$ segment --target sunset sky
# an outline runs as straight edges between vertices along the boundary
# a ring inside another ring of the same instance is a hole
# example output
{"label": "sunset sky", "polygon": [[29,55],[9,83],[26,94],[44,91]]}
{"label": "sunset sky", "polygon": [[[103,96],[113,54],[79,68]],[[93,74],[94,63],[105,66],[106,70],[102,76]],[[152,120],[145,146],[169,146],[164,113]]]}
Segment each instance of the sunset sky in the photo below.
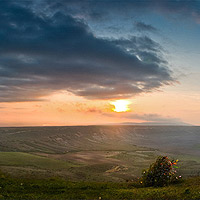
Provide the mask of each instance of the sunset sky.
{"label": "sunset sky", "polygon": [[0,126],[46,126],[69,125],[82,125],[130,123],[161,124],[167,125],[176,124],[181,125],[185,124],[200,125],[200,1],[196,0],[191,1],[171,0],[140,0],[133,1],[125,0],[81,0],[53,1],[49,0],[23,1],[5,1],[1,0],[0,6]]}

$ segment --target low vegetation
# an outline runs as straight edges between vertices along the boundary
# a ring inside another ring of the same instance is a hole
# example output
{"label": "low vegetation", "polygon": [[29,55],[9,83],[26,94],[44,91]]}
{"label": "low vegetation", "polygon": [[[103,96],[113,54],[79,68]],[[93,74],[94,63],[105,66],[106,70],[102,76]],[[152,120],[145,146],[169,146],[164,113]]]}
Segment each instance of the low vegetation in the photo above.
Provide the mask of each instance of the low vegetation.
{"label": "low vegetation", "polygon": [[113,183],[109,182],[105,183],[89,182],[72,182],[57,178],[45,179],[25,179],[8,177],[1,173],[0,178],[0,199],[65,199],[149,199],[188,199],[200,199],[200,177],[194,177],[183,181],[177,184],[173,184],[168,186],[162,187],[142,187],[139,182],[119,183]]}
{"label": "low vegetation", "polygon": [[[171,161],[166,157],[158,157],[155,163],[152,164],[148,169],[144,171],[142,178],[137,181],[130,181],[125,183],[103,182],[105,183],[97,182],[74,182],[59,178],[38,179],[34,178],[15,178],[0,172],[0,199],[70,199],[144,199],[142,200],[149,199],[147,200],[154,199],[200,199],[200,177],[195,177],[184,180],[175,181],[177,177],[175,171],[172,166],[178,161]],[[143,180],[145,184],[141,184],[141,180]],[[162,187],[156,187],[158,186],[164,186]]]}
{"label": "low vegetation", "polygon": [[172,161],[166,156],[159,156],[156,161],[155,163],[151,164],[149,168],[148,169],[143,171],[142,177],[140,182],[141,182],[142,185],[147,186],[156,186],[156,187],[169,185],[171,183],[175,183],[181,180],[181,176],[177,176],[177,172],[176,169],[178,168],[177,165],[178,160],[174,161],[173,159]]}

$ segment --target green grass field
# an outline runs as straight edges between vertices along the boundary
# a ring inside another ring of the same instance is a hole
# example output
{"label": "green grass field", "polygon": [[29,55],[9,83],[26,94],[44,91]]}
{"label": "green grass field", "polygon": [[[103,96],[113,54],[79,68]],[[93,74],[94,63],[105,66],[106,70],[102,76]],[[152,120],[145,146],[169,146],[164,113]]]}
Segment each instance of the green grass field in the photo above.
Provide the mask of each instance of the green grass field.
{"label": "green grass field", "polygon": [[[141,176],[142,170],[148,167],[156,159],[158,152],[147,150],[139,151],[138,150],[132,151],[82,151],[70,152],[63,154],[55,154],[39,153],[9,152],[0,152],[0,170],[13,176],[18,177],[33,177],[37,178],[58,177],[58,176],[73,181],[86,181],[105,182],[109,181],[116,182],[124,182],[136,179]],[[199,172],[199,168],[200,164],[199,158],[195,157],[184,156],[171,156],[170,159],[179,159],[179,168],[178,170],[183,177],[187,177],[191,175],[197,175]]]}
{"label": "green grass field", "polygon": [[43,178],[59,176],[66,177],[70,177],[70,176],[69,172],[71,168],[75,169],[82,165],[80,165],[73,163],[69,161],[59,160],[42,156],[34,155],[29,153],[17,152],[0,152],[0,169],[6,173],[16,177],[30,177]]}
{"label": "green grass field", "polygon": [[24,179],[8,177],[2,174],[0,176],[0,199],[30,199],[69,199],[141,199],[146,200],[157,199],[161,200],[162,199],[175,200],[182,199],[200,199],[200,177],[194,177],[183,181],[177,184],[172,185],[164,187],[157,188],[151,187],[142,187],[138,182],[120,183],[106,182],[108,183],[86,182],[70,182],[63,179],[56,178],[46,179]]}
{"label": "green grass field", "polygon": [[76,167],[76,165],[65,161],[62,161],[44,157],[30,154],[29,153],[15,152],[0,152],[0,165],[3,166],[8,166],[27,167],[33,167],[41,169],[57,170],[62,169],[67,169],[70,167]]}

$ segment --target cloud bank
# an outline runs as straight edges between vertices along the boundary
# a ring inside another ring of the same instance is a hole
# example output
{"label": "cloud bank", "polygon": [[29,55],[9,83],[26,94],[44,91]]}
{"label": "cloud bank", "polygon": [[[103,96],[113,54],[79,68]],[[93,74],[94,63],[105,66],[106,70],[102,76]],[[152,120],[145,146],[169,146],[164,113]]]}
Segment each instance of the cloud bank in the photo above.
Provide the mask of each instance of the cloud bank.
{"label": "cloud bank", "polygon": [[36,101],[45,96],[60,90],[65,90],[88,99],[103,99],[126,98],[145,92],[150,92],[164,85],[172,84],[174,80],[172,73],[169,69],[165,60],[162,56],[162,49],[159,44],[146,36],[115,39],[97,38],[91,31],[86,22],[76,18],[63,11],[56,9],[56,12],[49,13],[35,12],[35,8],[31,7],[29,3],[6,1],[1,1],[0,4],[0,73],[0,102],[30,101]]}
{"label": "cloud bank", "polygon": [[100,0],[102,1],[91,0],[86,2],[79,0],[67,0],[69,1],[62,0],[57,1],[48,1],[50,5],[49,7],[62,9],[66,10],[72,14],[77,16],[87,18],[93,20],[100,20],[107,19],[107,17],[114,14],[126,16],[131,13],[135,12],[139,13],[154,12],[164,14],[169,17],[169,14],[179,18],[179,21],[183,16],[184,19],[189,18],[194,19],[196,23],[200,24],[200,0],[194,0],[190,1],[186,0],[145,0],[147,1],[139,0],[128,0],[124,1],[120,0],[116,1],[108,0]]}

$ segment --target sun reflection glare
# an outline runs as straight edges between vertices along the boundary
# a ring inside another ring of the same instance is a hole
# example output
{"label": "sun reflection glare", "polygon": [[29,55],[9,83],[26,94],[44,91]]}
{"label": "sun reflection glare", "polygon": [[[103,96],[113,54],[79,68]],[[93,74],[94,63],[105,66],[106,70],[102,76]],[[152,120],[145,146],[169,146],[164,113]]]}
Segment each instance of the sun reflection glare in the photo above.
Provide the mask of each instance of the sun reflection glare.
{"label": "sun reflection glare", "polygon": [[114,108],[112,110],[116,112],[126,112],[130,110],[129,105],[131,104],[130,101],[126,100],[117,100],[110,103],[110,104],[114,106]]}

